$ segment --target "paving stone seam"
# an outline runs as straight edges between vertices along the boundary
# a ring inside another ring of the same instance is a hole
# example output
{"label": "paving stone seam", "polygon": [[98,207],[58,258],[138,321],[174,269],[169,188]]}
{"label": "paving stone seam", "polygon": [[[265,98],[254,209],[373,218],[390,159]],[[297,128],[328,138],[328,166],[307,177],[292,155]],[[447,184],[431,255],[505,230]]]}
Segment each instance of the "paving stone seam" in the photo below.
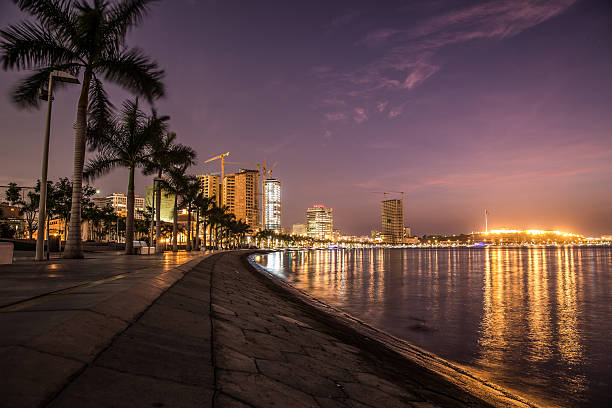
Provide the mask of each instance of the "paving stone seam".
{"label": "paving stone seam", "polygon": [[[189,271],[190,271],[206,259],[206,257],[199,256],[196,258],[191,260],[180,266],[163,272],[167,272],[173,269],[179,270],[179,268],[189,264],[189,270],[186,272],[181,269],[182,276],[178,278],[170,285],[161,292],[145,309],[135,316],[132,322],[127,325],[124,329],[116,333],[102,349],[87,363],[80,361],[83,365],[80,369],[67,378],[65,383],[55,392],[50,395],[47,399],[42,402],[40,406],[51,407],[60,395],[87,369],[96,365],[97,360],[101,357],[101,355],[109,349],[117,339],[131,327],[157,302],[161,296],[173,287],[185,277]],[[199,262],[194,263],[195,260],[199,260]],[[104,367],[105,369],[109,369],[108,367]]]}
{"label": "paving stone seam", "polygon": [[[272,274],[250,260],[254,253],[241,255],[242,262],[246,269],[265,283],[267,287],[276,289],[284,300],[292,302],[306,313],[314,311],[317,316],[321,318],[323,323],[333,328],[347,329],[362,337],[364,344],[359,345],[359,349],[365,346],[368,351],[370,347],[381,348],[387,352],[395,354],[398,358],[405,359],[420,366],[445,379],[451,384],[463,390],[473,397],[487,404],[495,403],[490,399],[498,400],[500,396],[520,404],[524,404],[533,408],[538,408],[538,405],[493,383],[475,375],[455,364],[379,329],[341,310],[322,301]],[[479,384],[489,388],[489,392],[484,395],[474,393],[467,390],[457,381],[452,372],[462,375]],[[451,371],[451,375],[436,370],[429,366],[433,362]],[[427,389],[430,391],[466,403],[456,397],[435,390]],[[268,253],[274,251],[261,251],[257,253]],[[420,384],[424,390],[428,388]]]}
{"label": "paving stone seam", "polygon": [[18,347],[34,351],[51,356],[60,358],[81,364],[87,364],[80,360],[68,356],[39,349],[26,344],[6,344],[8,345],[3,345],[2,348],[7,347]]}
{"label": "paving stone seam", "polygon": [[191,383],[179,381],[165,377],[160,377],[155,375],[151,375],[140,373],[136,373],[132,371],[123,370],[103,364],[96,364],[96,367],[100,367],[108,370],[137,377],[154,379],[159,381],[168,382],[175,384],[187,386],[191,387],[195,387],[194,383]]}
{"label": "paving stone seam", "polygon": [[214,408],[216,401],[218,391],[218,386],[217,371],[215,355],[214,348],[214,332],[213,289],[213,281],[214,271],[217,264],[218,260],[222,258],[224,254],[219,254],[215,258],[210,270],[209,285],[209,309],[210,331],[210,351],[212,368],[213,376],[213,392],[211,406]]}
{"label": "paving stone seam", "polygon": [[218,393],[220,395],[226,396],[226,397],[237,401],[249,407],[254,408],[255,408],[255,406],[244,400],[239,397],[229,394],[221,390],[219,390]]}

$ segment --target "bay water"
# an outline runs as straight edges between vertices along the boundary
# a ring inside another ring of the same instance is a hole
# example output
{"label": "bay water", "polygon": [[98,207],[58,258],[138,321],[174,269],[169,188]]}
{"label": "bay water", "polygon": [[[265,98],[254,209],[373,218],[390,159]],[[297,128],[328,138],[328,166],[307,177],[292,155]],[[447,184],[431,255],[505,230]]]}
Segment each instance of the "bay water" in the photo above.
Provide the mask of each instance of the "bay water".
{"label": "bay water", "polygon": [[444,358],[467,367],[477,374],[544,405],[571,407],[612,407],[612,247],[540,247],[518,248],[489,247],[483,248],[330,249],[324,250],[282,251],[260,256],[256,260],[267,270],[323,301],[346,311],[370,324]]}

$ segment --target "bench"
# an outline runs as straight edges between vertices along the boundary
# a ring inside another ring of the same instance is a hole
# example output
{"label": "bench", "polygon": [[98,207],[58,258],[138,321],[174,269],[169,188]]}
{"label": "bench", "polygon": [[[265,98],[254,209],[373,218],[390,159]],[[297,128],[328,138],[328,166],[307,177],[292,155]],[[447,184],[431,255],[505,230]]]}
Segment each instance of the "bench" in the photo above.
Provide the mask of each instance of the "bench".
{"label": "bench", "polygon": [[149,247],[146,241],[135,241],[137,240],[133,241],[134,252],[141,255],[146,255],[155,254],[155,247]]}

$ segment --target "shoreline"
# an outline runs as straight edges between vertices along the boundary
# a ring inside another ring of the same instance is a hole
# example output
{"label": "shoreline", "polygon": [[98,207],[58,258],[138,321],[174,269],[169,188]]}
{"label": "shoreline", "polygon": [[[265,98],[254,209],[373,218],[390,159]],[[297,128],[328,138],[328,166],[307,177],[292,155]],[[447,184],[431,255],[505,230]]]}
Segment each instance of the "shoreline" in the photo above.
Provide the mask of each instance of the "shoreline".
{"label": "shoreline", "polygon": [[[361,338],[360,347],[375,353],[391,353],[392,358],[404,359],[419,366],[448,381],[464,391],[493,406],[506,407],[524,407],[537,408],[543,405],[517,393],[481,377],[470,369],[445,359],[433,353],[412,344],[372,325],[340,309],[323,302],[305,291],[297,288],[290,283],[269,272],[254,260],[255,256],[276,251],[259,251],[248,255],[243,255],[245,266],[250,267],[252,271],[274,285],[277,289],[288,293],[298,302],[305,304],[316,312],[325,324],[334,326],[341,331],[347,331],[357,335],[352,337]],[[552,406],[547,401],[545,406]]]}

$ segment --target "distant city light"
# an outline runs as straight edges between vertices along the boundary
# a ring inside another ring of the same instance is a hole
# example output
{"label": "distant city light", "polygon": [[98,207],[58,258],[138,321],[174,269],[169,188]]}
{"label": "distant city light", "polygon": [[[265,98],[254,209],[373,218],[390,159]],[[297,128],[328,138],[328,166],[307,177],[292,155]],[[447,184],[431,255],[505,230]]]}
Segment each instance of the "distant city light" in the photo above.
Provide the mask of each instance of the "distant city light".
{"label": "distant city light", "polygon": [[518,234],[541,235],[548,235],[546,234],[561,236],[566,237],[570,237],[583,238],[583,235],[554,230],[542,230],[532,229],[526,230],[504,229],[494,229],[492,230],[483,232],[481,233],[486,235],[497,234]]}

